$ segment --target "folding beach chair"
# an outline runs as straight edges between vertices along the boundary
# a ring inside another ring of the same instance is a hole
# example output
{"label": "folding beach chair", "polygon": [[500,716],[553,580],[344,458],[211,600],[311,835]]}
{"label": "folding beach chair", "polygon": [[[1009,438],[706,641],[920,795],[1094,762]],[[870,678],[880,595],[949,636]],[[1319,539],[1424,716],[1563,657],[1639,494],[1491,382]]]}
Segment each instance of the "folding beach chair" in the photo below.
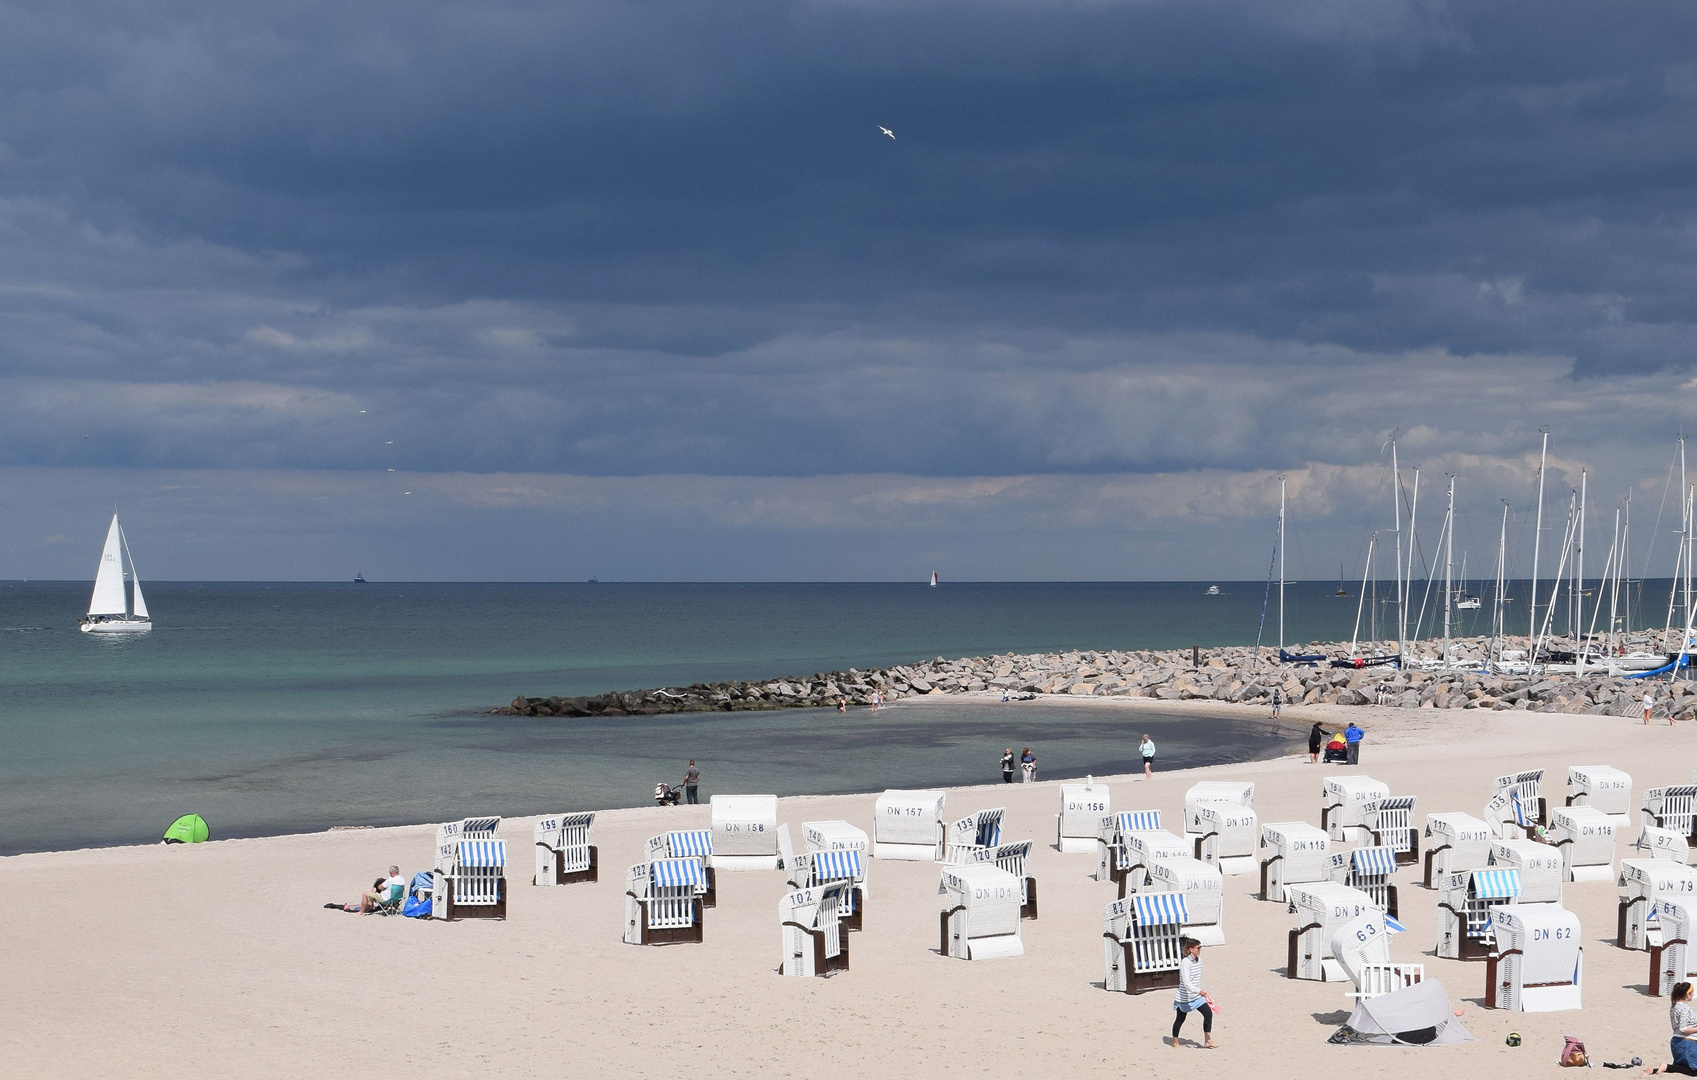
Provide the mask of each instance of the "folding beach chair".
{"label": "folding beach chair", "polygon": [[[840,919],[840,906],[850,886],[844,880],[830,884],[791,891],[779,900],[778,909],[782,947],[781,974],[789,976],[811,976],[824,977],[849,968],[849,939]],[[830,853],[858,857],[858,852]]]}
{"label": "folding beach chair", "polygon": [[1107,905],[1104,912],[1105,990],[1137,994],[1178,985],[1182,927],[1188,917],[1182,892],[1148,892],[1120,899]]}
{"label": "folding beach chair", "polygon": [[573,813],[540,818],[534,828],[534,840],[536,867],[533,884],[547,886],[598,881],[598,849],[589,843],[594,813]]}
{"label": "folding beach chair", "polygon": [[701,860],[693,857],[663,859],[634,865],[627,871],[625,943],[641,945],[660,945],[685,942],[698,943],[703,940],[703,907],[699,894],[705,875]]}

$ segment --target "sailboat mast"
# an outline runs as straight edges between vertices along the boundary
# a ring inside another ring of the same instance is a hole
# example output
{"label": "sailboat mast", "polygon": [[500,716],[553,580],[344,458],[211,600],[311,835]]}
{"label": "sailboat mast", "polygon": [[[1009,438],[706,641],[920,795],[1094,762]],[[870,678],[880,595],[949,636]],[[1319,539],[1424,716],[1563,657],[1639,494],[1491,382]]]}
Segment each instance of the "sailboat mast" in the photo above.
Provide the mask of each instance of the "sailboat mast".
{"label": "sailboat mast", "polygon": [[1286,478],[1281,475],[1281,498],[1279,516],[1279,535],[1278,539],[1279,555],[1279,649],[1283,652],[1285,643],[1285,532],[1286,510]]}
{"label": "sailboat mast", "polygon": [[1622,531],[1622,510],[1617,505],[1614,527],[1615,542],[1610,549],[1617,552],[1609,599],[1611,616],[1607,638],[1607,646],[1610,656],[1614,654],[1617,645],[1616,630],[1618,619],[1618,605],[1621,588],[1622,569],[1629,565],[1624,544],[1624,535]]}
{"label": "sailboat mast", "polygon": [[1547,457],[1548,431],[1542,432],[1542,445],[1538,478],[1533,557],[1532,561],[1529,603],[1529,640],[1537,636],[1536,604],[1538,589],[1538,574],[1542,525],[1545,470]]}
{"label": "sailboat mast", "polygon": [[1358,607],[1352,639],[1350,653],[1351,658],[1358,655],[1357,650],[1362,613],[1366,600],[1369,579],[1373,558],[1373,551],[1376,544],[1377,531],[1371,534],[1366,558],[1360,594],[1358,598]]}
{"label": "sailboat mast", "polygon": [[1452,473],[1449,478],[1448,491],[1448,510],[1446,516],[1444,625],[1443,659],[1445,668],[1449,667],[1451,644],[1451,611],[1453,599],[1453,542],[1455,477]]}
{"label": "sailboat mast", "polygon": [[1501,639],[1505,632],[1506,546],[1506,529],[1510,507],[1507,501],[1503,499],[1502,525],[1500,535],[1492,623],[1493,649],[1500,647]]}
{"label": "sailboat mast", "polygon": [[[1420,471],[1418,467],[1414,469],[1411,504],[1409,539],[1409,553],[1405,596],[1412,599],[1412,578],[1415,562],[1415,549],[1417,542],[1417,514]],[[1420,628],[1420,622],[1424,613],[1424,597],[1416,621],[1415,635],[1418,639]]]}
{"label": "sailboat mast", "polygon": [[[1574,587],[1577,615],[1580,625],[1579,629],[1583,629],[1584,566],[1583,560],[1587,502],[1587,470],[1582,469],[1579,502],[1579,516],[1575,570],[1575,582]],[[1576,651],[1583,652],[1576,638]]]}
{"label": "sailboat mast", "polygon": [[1403,540],[1400,513],[1400,474],[1397,461],[1397,448],[1394,429],[1390,445],[1391,447],[1393,471],[1393,504],[1395,521],[1397,602],[1398,610],[1398,670],[1404,666],[1406,647],[1406,613],[1403,586]]}

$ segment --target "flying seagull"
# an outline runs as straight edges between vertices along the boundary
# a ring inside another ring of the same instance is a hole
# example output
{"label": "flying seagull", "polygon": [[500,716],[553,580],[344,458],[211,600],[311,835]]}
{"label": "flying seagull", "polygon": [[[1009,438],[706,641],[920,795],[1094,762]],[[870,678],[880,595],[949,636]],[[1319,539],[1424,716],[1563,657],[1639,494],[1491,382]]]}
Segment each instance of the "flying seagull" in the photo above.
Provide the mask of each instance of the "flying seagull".
{"label": "flying seagull", "polygon": [[895,136],[892,130],[882,126],[883,125],[877,125],[881,133],[882,133],[894,140]]}

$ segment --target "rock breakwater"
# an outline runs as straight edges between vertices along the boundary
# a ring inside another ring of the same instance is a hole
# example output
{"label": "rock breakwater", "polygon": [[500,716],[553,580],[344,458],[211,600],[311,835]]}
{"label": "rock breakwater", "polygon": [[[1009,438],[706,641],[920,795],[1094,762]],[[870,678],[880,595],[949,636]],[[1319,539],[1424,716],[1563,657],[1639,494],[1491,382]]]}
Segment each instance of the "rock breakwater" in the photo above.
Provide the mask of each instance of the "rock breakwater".
{"label": "rock breakwater", "polygon": [[[1657,696],[1656,716],[1697,719],[1697,690],[1683,680],[1632,680],[1603,671],[1503,675],[1482,670],[1485,638],[1453,642],[1451,666],[1437,666],[1434,647],[1425,644],[1410,651],[1409,669],[1277,663],[1276,652],[1243,647],[1152,651],[1076,651],[931,660],[883,668],[824,672],[802,677],[635,690],[583,697],[518,697],[494,714],[546,717],[637,716],[682,712],[759,710],[869,704],[877,692],[888,702],[915,696],[990,692],[1011,695],[1056,695],[1269,704],[1276,688],[1287,704],[1384,705],[1401,708],[1456,708],[1560,712],[1618,716],[1639,715],[1647,684]],[[1314,642],[1300,647],[1301,653],[1343,656],[1348,651],[1338,644]]]}

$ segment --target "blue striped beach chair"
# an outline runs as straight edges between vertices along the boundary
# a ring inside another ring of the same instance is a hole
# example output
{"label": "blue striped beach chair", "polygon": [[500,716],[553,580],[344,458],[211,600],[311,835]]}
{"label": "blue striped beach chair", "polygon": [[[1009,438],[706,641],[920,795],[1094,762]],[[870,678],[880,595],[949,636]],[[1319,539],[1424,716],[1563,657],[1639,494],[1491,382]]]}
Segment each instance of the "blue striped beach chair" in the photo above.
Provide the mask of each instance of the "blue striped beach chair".
{"label": "blue striped beach chair", "polygon": [[1020,933],[1021,884],[1013,875],[990,863],[975,863],[962,866],[943,867],[941,875],[947,899],[945,909],[940,912],[941,952],[950,957],[973,960],[1024,955]]}
{"label": "blue striped beach chair", "polygon": [[1487,958],[1495,944],[1490,915],[1490,908],[1518,902],[1522,894],[1522,881],[1518,871],[1511,868],[1480,868],[1447,874],[1439,883],[1437,957],[1464,960],[1482,960]]}
{"label": "blue striped beach chair", "polygon": [[[852,890],[848,881],[840,880],[830,883],[791,891],[779,900],[778,909],[782,947],[781,974],[788,976],[826,977],[849,968],[849,939],[842,921],[841,906]],[[858,852],[844,853],[858,859]]]}
{"label": "blue striped beach chair", "polygon": [[1499,837],[1506,839],[1531,836],[1536,828],[1548,823],[1547,806],[1541,790],[1543,769],[1524,771],[1495,778],[1492,787],[1492,795],[1482,816],[1493,825]]}
{"label": "blue striped beach chair", "polygon": [[973,852],[995,847],[1000,841],[1002,820],[1005,814],[1005,807],[980,811],[951,824],[946,835],[943,862],[947,865],[963,865],[970,861]]}
{"label": "blue striped beach chair", "polygon": [[983,848],[973,853],[971,861],[993,864],[1013,875],[1021,883],[1021,919],[1037,920],[1038,916],[1037,883],[1027,872],[1027,864],[1034,841],[1022,841],[1017,843],[1003,844]]}
{"label": "blue striped beach chair", "polygon": [[1398,915],[1398,889],[1390,880],[1397,867],[1395,850],[1387,846],[1357,848],[1331,854],[1329,879],[1369,894],[1382,911],[1394,918]]}
{"label": "blue striped beach chair", "polygon": [[846,885],[838,907],[841,922],[845,930],[862,930],[865,904],[865,860],[860,850],[852,849],[835,849],[805,852],[796,855],[787,870],[788,882],[793,890],[802,890],[840,883]]}
{"label": "blue striped beach chair", "polygon": [[1098,859],[1097,880],[1121,883],[1131,865],[1126,839],[1133,831],[1162,831],[1161,810],[1146,810],[1104,815],[1099,825],[1097,849]]}
{"label": "blue striped beach chair", "polygon": [[1509,840],[1497,839],[1491,843],[1490,865],[1494,867],[1511,868],[1519,871],[1522,890],[1521,903],[1561,903],[1566,878],[1564,860],[1558,850],[1546,844],[1530,840]]}
{"label": "blue striped beach chair", "polygon": [[1225,945],[1223,924],[1224,902],[1223,875],[1219,868],[1190,857],[1155,860],[1149,867],[1149,892],[1177,892],[1184,896],[1188,914],[1182,932],[1207,946]]}
{"label": "blue striped beach chair", "polygon": [[1398,865],[1419,862],[1419,828],[1415,821],[1416,796],[1390,796],[1367,808],[1365,814],[1368,834],[1372,845],[1389,847],[1394,851]]}
{"label": "blue striped beach chair", "polygon": [[506,918],[506,841],[498,839],[462,839],[450,840],[451,854],[444,853],[440,844],[437,863],[432,875],[432,918],[449,921],[464,918]]}
{"label": "blue striped beach chair", "polygon": [[589,843],[594,813],[572,813],[539,818],[534,828],[536,871],[532,884],[548,886],[598,881],[598,849]]}
{"label": "blue striped beach chair", "polygon": [[703,906],[699,895],[705,875],[701,859],[692,857],[660,859],[634,865],[627,870],[625,943],[641,945],[660,945],[676,943],[700,943],[703,939]]}
{"label": "blue striped beach chair", "polygon": [[1642,793],[1640,813],[1641,824],[1676,832],[1690,843],[1697,838],[1697,785],[1686,784],[1659,787],[1647,789]]}
{"label": "blue striped beach chair", "polygon": [[1136,995],[1152,990],[1177,987],[1179,979],[1182,928],[1189,917],[1183,892],[1146,892],[1114,901],[1105,907],[1103,935],[1105,962],[1104,989]]}

